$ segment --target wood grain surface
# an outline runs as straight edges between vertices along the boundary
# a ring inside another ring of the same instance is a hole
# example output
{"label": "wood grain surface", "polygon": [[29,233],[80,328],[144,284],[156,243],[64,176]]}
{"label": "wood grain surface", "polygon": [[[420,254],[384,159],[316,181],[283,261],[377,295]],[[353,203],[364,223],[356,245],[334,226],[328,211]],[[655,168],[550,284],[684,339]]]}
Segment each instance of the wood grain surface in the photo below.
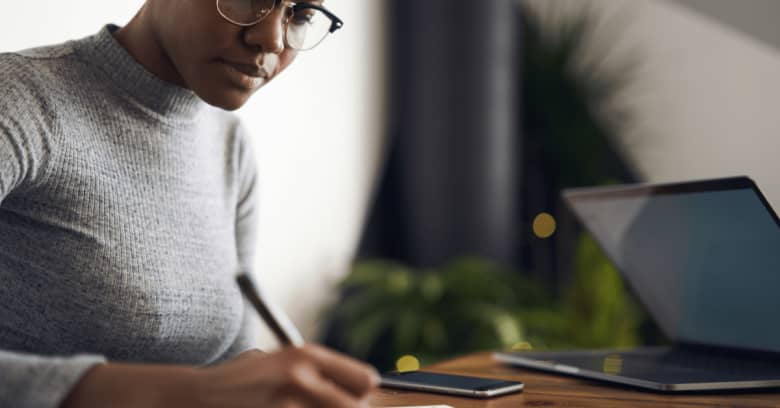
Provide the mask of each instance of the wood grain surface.
{"label": "wood grain surface", "polygon": [[388,389],[380,389],[372,395],[371,402],[373,407],[387,407],[446,404],[457,408],[560,407],[594,407],[607,408],[618,407],[663,408],[684,407],[767,407],[780,408],[780,390],[742,392],[671,395],[639,390],[569,377],[546,374],[507,366],[493,360],[490,353],[479,353],[447,361],[423,369],[427,371],[520,381],[525,382],[525,388],[522,393],[484,400]]}

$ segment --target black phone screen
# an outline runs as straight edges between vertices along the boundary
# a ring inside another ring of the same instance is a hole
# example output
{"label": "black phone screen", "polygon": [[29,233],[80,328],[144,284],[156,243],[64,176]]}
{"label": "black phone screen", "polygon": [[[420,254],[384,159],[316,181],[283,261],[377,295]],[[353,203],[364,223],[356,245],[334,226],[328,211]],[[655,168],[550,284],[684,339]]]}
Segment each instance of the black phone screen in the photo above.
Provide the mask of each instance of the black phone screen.
{"label": "black phone screen", "polygon": [[495,389],[518,384],[518,382],[474,377],[463,376],[417,371],[409,372],[385,374],[384,377],[397,381],[436,386],[462,389],[480,391]]}

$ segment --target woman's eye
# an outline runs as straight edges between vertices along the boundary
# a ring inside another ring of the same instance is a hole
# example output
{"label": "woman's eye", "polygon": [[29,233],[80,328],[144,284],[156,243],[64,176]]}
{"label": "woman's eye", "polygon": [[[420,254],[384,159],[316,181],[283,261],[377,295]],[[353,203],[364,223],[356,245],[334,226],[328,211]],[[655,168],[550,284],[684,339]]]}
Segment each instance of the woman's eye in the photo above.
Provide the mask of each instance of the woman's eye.
{"label": "woman's eye", "polygon": [[314,13],[309,10],[302,10],[293,13],[291,20],[292,24],[300,25],[311,24],[313,21]]}

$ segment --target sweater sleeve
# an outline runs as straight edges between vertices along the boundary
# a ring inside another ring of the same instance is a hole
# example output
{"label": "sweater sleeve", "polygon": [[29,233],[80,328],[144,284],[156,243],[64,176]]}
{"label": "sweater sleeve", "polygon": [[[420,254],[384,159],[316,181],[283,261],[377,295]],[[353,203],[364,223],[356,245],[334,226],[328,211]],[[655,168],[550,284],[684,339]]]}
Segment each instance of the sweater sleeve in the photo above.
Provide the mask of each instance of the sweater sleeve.
{"label": "sweater sleeve", "polygon": [[47,357],[30,354],[4,351],[0,350],[0,407],[29,408],[55,408],[59,407],[71,390],[93,365],[106,362],[102,357],[93,355],[80,355],[65,357]]}
{"label": "sweater sleeve", "polygon": [[[238,148],[238,199],[236,209],[236,246],[240,272],[252,274],[255,270],[254,266],[257,242],[257,226],[258,222],[257,199],[258,192],[257,183],[257,166],[252,146],[247,136],[246,130],[242,125],[238,125],[236,133]],[[258,341],[259,319],[249,303],[244,299],[242,326],[235,340],[229,348],[214,364],[228,360],[247,350],[258,348]]]}
{"label": "sweater sleeve", "polygon": [[258,210],[257,206],[258,196],[258,188],[257,165],[252,146],[243,126],[239,126],[238,131],[239,146],[238,157],[238,199],[236,213],[236,239],[238,260],[242,272],[252,273],[254,269],[257,239]]}
{"label": "sweater sleeve", "polygon": [[226,362],[244,352],[249,350],[258,349],[258,342],[255,336],[258,328],[258,323],[257,319],[254,315],[254,311],[249,304],[245,300],[243,309],[244,315],[240,330],[236,338],[228,349],[219,357],[205,366],[211,366],[220,364]]}
{"label": "sweater sleeve", "polygon": [[[53,115],[41,89],[41,82],[35,80],[34,75],[17,54],[0,54],[0,212],[5,198],[16,191],[34,184],[42,173],[50,153],[50,139],[53,127]],[[0,338],[0,407],[29,408],[57,408],[73,387],[92,365],[106,361],[103,357],[95,355],[61,356],[44,356],[5,350]],[[0,298],[0,310],[3,302]]]}

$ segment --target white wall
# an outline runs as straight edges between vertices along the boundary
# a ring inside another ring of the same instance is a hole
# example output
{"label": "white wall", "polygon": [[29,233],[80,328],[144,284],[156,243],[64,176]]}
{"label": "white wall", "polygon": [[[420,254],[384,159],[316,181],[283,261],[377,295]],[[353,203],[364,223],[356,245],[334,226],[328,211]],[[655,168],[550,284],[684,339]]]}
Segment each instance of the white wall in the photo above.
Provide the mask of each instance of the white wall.
{"label": "white wall", "polygon": [[383,97],[382,0],[329,0],[325,3],[345,21],[345,27],[313,51],[301,55],[285,73],[259,92],[240,112],[256,132],[261,171],[262,213],[260,225],[259,280],[271,292],[278,295],[281,304],[303,331],[306,338],[313,340],[321,307],[331,295],[333,286],[346,272],[356,247],[379,157],[384,114]]}
{"label": "white wall", "polygon": [[529,0],[532,5],[552,17],[589,8],[603,19],[595,41],[615,45],[605,64],[612,64],[627,58],[638,58],[639,66],[633,85],[622,101],[635,112],[636,120],[630,131],[620,137],[630,157],[649,181],[668,181],[745,174],[754,178],[775,208],[780,209],[780,66],[780,52],[765,43],[679,4],[658,0]]}
{"label": "white wall", "polygon": [[144,0],[113,0],[109,1],[87,0],[69,0],[65,1],[45,0],[43,1],[4,1],[0,15],[0,52],[15,50],[36,46],[57,43],[93,34],[105,24],[111,22],[122,25],[131,18],[142,4]]}
{"label": "white wall", "polygon": [[780,48],[780,27],[777,23],[777,17],[780,13],[780,2],[775,0],[673,0],[679,3],[712,17],[767,43]]}
{"label": "white wall", "polygon": [[[301,54],[296,62],[281,76],[262,90],[239,112],[255,135],[261,175],[261,201],[260,244],[257,268],[259,281],[301,328],[307,338],[312,339],[317,329],[317,314],[333,293],[332,286],[346,271],[356,245],[371,185],[376,169],[382,130],[383,69],[381,43],[381,1],[343,0],[328,0],[326,4],[346,22],[344,28],[314,51]],[[107,21],[124,25],[142,4],[142,0],[7,1],[0,15],[0,51],[10,51],[82,37],[97,32]],[[266,330],[263,335],[264,343],[270,346],[275,342]]]}

